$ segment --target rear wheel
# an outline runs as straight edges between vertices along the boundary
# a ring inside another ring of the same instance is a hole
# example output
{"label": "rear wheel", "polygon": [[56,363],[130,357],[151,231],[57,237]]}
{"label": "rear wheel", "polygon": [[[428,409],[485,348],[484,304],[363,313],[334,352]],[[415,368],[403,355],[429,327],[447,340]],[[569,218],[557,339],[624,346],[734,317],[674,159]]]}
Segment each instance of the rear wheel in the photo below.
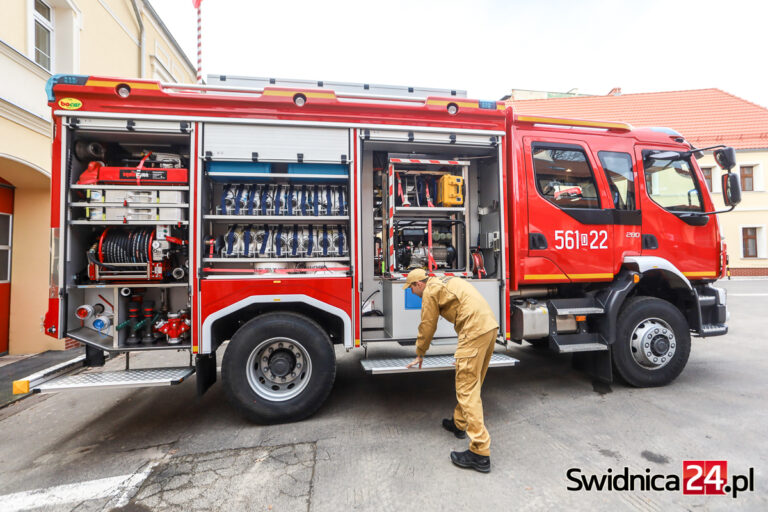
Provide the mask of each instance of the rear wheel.
{"label": "rear wheel", "polygon": [[330,339],[318,324],[303,315],[287,313],[269,313],[250,320],[237,331],[229,343],[222,362],[222,379],[229,399],[242,414],[250,420],[259,423],[273,423],[297,421],[312,415],[322,404],[330,393],[335,377],[335,354]]}
{"label": "rear wheel", "polygon": [[612,347],[613,364],[618,374],[629,384],[636,387],[649,387],[666,385],[674,380],[684,369],[690,353],[690,335],[688,323],[683,315],[673,304],[661,299],[650,297],[633,297],[624,305],[618,319],[616,339]]}

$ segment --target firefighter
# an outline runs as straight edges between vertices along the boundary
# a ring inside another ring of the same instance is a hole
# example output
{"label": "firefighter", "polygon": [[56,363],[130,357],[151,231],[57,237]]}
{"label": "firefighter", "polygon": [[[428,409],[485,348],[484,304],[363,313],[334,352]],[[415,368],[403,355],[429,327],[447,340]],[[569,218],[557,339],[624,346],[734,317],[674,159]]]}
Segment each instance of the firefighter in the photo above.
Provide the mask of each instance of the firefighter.
{"label": "firefighter", "polygon": [[441,425],[459,439],[470,438],[469,450],[462,452],[451,452],[451,459],[454,464],[463,468],[471,468],[484,473],[490,472],[490,436],[484,425],[481,397],[481,387],[492,355],[499,326],[489,305],[479,292],[467,281],[454,277],[429,277],[423,269],[414,269],[408,275],[404,289],[410,288],[413,293],[422,298],[422,309],[416,344],[416,358],[408,364],[408,368],[418,365],[421,369],[423,357],[429,347],[435,332],[439,314],[453,324],[458,336],[458,345],[454,355],[456,368],[455,379],[457,402],[452,418],[443,420]]}

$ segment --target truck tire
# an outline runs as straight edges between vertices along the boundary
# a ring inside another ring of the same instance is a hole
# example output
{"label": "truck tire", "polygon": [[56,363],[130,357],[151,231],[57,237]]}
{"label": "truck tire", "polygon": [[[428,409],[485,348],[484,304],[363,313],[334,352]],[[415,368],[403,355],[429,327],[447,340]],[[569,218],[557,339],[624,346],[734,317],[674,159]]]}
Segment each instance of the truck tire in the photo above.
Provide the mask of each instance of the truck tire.
{"label": "truck tire", "polygon": [[336,369],[334,348],[327,334],[317,323],[302,315],[288,312],[274,312],[259,316],[249,321],[239,328],[230,341],[222,360],[222,379],[227,396],[238,411],[251,421],[262,424],[289,422],[301,420],[315,413],[327,398],[333,386]]}
{"label": "truck tire", "polygon": [[617,335],[612,348],[612,358],[615,371],[630,385],[636,387],[652,387],[665,385],[673,381],[683,370],[688,360],[690,351],[690,333],[688,323],[677,307],[667,301],[652,297],[639,296],[628,299],[620,312],[617,325]]}

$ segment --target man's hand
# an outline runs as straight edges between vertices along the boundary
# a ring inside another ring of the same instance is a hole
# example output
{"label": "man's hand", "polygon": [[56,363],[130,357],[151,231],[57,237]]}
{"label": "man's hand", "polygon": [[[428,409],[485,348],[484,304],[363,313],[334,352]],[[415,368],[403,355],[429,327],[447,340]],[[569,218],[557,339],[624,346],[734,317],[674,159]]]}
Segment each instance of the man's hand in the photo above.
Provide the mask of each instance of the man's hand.
{"label": "man's hand", "polygon": [[423,358],[422,356],[417,356],[415,359],[406,365],[406,368],[410,368],[418,364],[419,369],[421,369],[422,368]]}

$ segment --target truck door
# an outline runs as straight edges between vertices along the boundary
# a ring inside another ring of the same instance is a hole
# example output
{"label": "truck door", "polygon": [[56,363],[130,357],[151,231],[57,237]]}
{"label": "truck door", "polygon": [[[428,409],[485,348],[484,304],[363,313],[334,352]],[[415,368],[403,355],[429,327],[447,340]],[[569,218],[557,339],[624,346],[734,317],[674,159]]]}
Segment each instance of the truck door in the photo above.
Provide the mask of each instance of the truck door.
{"label": "truck door", "polygon": [[717,223],[709,216],[695,214],[713,209],[711,201],[702,194],[702,181],[697,175],[689,157],[669,160],[648,158],[651,153],[666,149],[637,148],[636,157],[643,167],[643,178],[640,185],[646,192],[640,194],[643,213],[643,255],[660,257],[670,262],[690,279],[714,278],[718,275],[720,238]]}
{"label": "truck door", "polygon": [[523,281],[532,284],[536,282],[596,281],[613,279],[613,213],[608,195],[605,191],[605,178],[595,172],[596,166],[586,142],[578,141],[524,137],[528,190],[529,228],[529,257],[525,263]]}

